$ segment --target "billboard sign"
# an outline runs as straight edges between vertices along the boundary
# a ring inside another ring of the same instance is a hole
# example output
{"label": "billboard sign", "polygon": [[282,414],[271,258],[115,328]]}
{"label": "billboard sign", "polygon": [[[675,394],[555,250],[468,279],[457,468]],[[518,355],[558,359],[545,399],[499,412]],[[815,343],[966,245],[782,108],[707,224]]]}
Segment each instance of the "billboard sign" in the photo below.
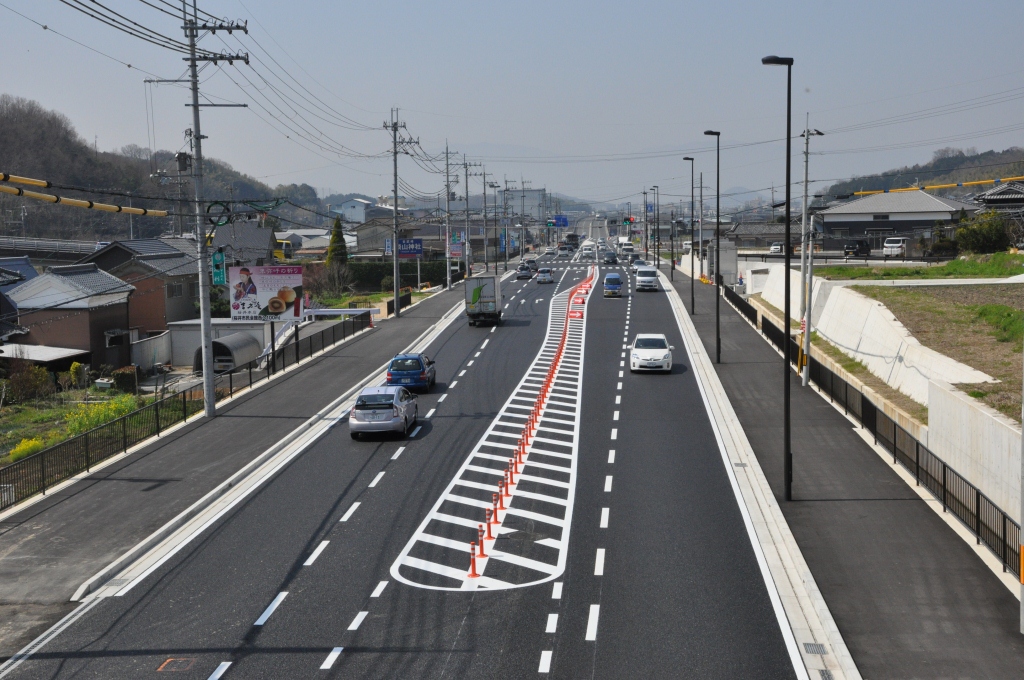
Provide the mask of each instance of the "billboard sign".
{"label": "billboard sign", "polygon": [[392,256],[392,239],[388,238],[386,240],[385,238],[384,255],[387,256]]}
{"label": "billboard sign", "polygon": [[453,258],[461,258],[463,254],[463,247],[461,243],[457,243],[450,246],[450,256]]}
{"label": "billboard sign", "polygon": [[303,306],[302,273],[304,269],[300,266],[251,266],[229,268],[229,284],[231,296],[231,320],[236,321],[272,321],[297,320],[301,315]]}
{"label": "billboard sign", "polygon": [[399,258],[411,258],[422,257],[423,253],[423,239],[398,239],[398,254]]}

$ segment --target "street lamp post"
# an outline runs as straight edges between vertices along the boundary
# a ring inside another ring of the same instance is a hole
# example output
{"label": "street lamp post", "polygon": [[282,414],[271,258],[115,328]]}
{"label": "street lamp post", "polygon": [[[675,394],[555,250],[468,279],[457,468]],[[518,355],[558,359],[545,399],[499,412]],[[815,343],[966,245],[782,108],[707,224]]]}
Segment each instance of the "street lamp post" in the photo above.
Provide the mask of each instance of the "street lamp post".
{"label": "street lamp post", "polygon": [[649,232],[648,225],[648,207],[647,198],[648,190],[642,191],[644,202],[644,244],[643,242],[644,250],[644,259],[646,260],[649,258],[648,249]]}
{"label": "street lamp post", "polygon": [[762,59],[763,65],[779,65],[787,67],[787,97],[786,154],[785,220],[784,315],[783,322],[786,341],[783,352],[784,386],[784,473],[785,501],[792,501],[793,463],[791,445],[791,414],[790,405],[791,379],[789,363],[789,324],[791,307],[790,294],[790,277],[791,257],[790,253],[791,225],[791,130],[792,74],[793,59],[771,55]]}
{"label": "street lamp post", "polygon": [[707,130],[703,134],[716,137],[716,212],[715,249],[715,266],[713,274],[715,283],[716,301],[716,363],[721,364],[720,310],[721,287],[720,264],[721,260],[720,247],[720,131]]}
{"label": "street lamp post", "polygon": [[689,161],[691,165],[691,202],[690,221],[691,243],[691,270],[690,274],[691,280],[691,317],[695,312],[695,283],[693,238],[694,234],[694,159],[691,157],[684,157],[683,161]]}
{"label": "street lamp post", "polygon": [[654,194],[655,222],[655,242],[656,260],[657,268],[660,268],[660,212],[659,187],[656,185],[651,188]]}

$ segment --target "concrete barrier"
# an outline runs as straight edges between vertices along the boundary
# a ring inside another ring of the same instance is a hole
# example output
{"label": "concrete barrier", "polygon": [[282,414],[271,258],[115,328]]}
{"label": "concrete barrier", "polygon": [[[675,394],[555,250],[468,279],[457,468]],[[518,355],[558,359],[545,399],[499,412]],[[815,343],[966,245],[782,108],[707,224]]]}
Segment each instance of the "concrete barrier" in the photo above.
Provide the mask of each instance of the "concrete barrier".
{"label": "concrete barrier", "polygon": [[970,482],[1019,524],[1021,520],[1020,512],[1021,427],[1001,414],[940,380],[931,380],[928,385],[929,449]]}
{"label": "concrete barrier", "polygon": [[997,382],[992,377],[922,345],[883,304],[844,287],[836,287],[830,291],[816,328],[819,333],[845,353],[861,362],[874,374],[896,389],[922,404],[926,404],[929,396],[928,380],[944,380],[954,383],[972,383]]}

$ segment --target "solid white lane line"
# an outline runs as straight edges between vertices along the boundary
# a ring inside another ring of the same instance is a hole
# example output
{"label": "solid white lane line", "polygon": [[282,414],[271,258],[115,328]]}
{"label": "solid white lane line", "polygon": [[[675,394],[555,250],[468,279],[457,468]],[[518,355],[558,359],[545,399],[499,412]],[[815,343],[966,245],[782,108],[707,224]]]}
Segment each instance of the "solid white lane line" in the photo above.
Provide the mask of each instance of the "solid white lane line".
{"label": "solid white lane line", "polygon": [[552,599],[561,599],[562,594],[563,582],[554,582],[552,592]]}
{"label": "solid white lane line", "polygon": [[214,671],[209,677],[208,680],[219,680],[232,664],[232,662],[221,662]]}
{"label": "solid white lane line", "polygon": [[613,479],[612,475],[607,475],[605,480],[604,491],[607,492],[611,492],[612,488],[612,479]]}
{"label": "solid white lane line", "polygon": [[611,436],[609,437],[613,440],[617,440],[617,428],[613,428],[611,431]]}
{"label": "solid white lane line", "polygon": [[388,581],[381,581],[376,587],[369,597],[373,598],[377,598],[381,595],[385,588],[388,584]]}
{"label": "solid white lane line", "polygon": [[621,390],[622,388],[623,383],[618,381],[616,390]]}
{"label": "solid white lane line", "polygon": [[281,591],[274,599],[254,624],[256,626],[263,626],[276,609],[287,596],[289,592],[285,591]]}
{"label": "solid white lane line", "polygon": [[347,630],[352,631],[358,630],[361,624],[368,614],[368,611],[360,611],[349,626]]}
{"label": "solid white lane line", "polygon": [[608,528],[610,508],[602,508],[601,512],[600,523],[599,528]]}
{"label": "solid white lane line", "polygon": [[608,463],[612,465],[615,461],[615,456],[616,452],[614,448],[609,450]]}
{"label": "solid white lane line", "polygon": [[621,395],[616,395],[615,402],[617,404],[621,404]]}
{"label": "solid white lane line", "polygon": [[458,375],[458,377],[461,377],[465,375],[466,371],[464,368]]}
{"label": "solid white lane line", "polygon": [[475,353],[474,358],[478,358],[480,356],[481,352],[479,351]]}
{"label": "solid white lane line", "polygon": [[549,650],[544,650],[541,654],[538,672],[541,673],[549,673],[552,659],[553,652]]}
{"label": "solid white lane line", "polygon": [[620,412],[617,410],[613,412],[613,421],[618,421]]}
{"label": "solid white lane line", "polygon": [[339,657],[343,650],[343,647],[335,647],[328,655],[320,667],[321,670],[330,670]]}
{"label": "solid white lane line", "polygon": [[400,447],[399,448],[391,458],[391,460],[395,460],[399,458],[399,457],[405,449],[407,447],[404,446]]}
{"label": "solid white lane line", "polygon": [[349,520],[352,515],[360,505],[360,502],[355,502],[350,507],[344,514],[341,518],[339,522],[345,522]]}
{"label": "solid white lane line", "polygon": [[552,613],[548,615],[545,631],[545,633],[555,633],[557,627],[558,613]]}
{"label": "solid white lane line", "polygon": [[603,576],[604,572],[605,553],[605,549],[601,548],[597,549],[595,561],[595,565],[594,576]]}
{"label": "solid white lane line", "polygon": [[330,542],[325,540],[320,543],[320,544],[303,564],[303,566],[311,566],[324,549],[325,549]]}
{"label": "solid white lane line", "polygon": [[486,347],[489,342],[489,339],[485,339],[485,340],[481,345],[481,349],[487,348]]}
{"label": "solid white lane line", "polygon": [[381,471],[375,476],[373,480],[369,483],[368,488],[372,488],[375,487],[385,474],[385,471]]}
{"label": "solid white lane line", "polygon": [[435,413],[436,409],[430,409],[424,417],[424,419],[430,419],[434,413]]}
{"label": "solid white lane line", "polygon": [[474,362],[475,361],[471,360],[466,363],[467,367],[472,366]]}
{"label": "solid white lane line", "polygon": [[585,641],[595,641],[597,633],[599,614],[600,605],[595,604],[590,606],[588,620],[585,637]]}
{"label": "solid white lane line", "polygon": [[409,436],[409,438],[415,438],[422,428],[422,426],[417,425],[415,429],[413,430]]}

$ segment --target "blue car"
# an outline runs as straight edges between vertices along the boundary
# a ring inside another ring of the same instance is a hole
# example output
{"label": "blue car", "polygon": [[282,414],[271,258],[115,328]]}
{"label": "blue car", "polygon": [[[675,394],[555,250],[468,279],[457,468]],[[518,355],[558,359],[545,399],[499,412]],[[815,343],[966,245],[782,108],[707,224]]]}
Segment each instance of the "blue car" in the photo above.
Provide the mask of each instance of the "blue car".
{"label": "blue car", "polygon": [[436,372],[433,361],[424,354],[400,354],[393,358],[387,370],[387,385],[401,386],[412,389],[428,390],[435,384]]}
{"label": "blue car", "polygon": [[622,280],[618,273],[610,273],[605,276],[603,284],[603,293],[604,297],[622,297]]}

